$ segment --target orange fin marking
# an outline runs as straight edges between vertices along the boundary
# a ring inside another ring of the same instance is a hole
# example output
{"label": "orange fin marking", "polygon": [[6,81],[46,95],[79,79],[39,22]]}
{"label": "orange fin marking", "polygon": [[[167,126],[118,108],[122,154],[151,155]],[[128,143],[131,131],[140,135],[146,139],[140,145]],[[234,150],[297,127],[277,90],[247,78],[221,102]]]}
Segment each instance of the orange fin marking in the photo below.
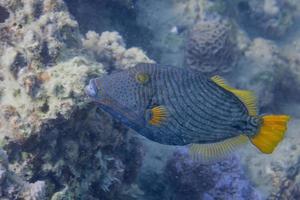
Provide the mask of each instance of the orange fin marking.
{"label": "orange fin marking", "polygon": [[158,106],[151,109],[151,119],[149,120],[149,124],[153,125],[158,126],[163,123],[166,119],[168,115],[167,112],[166,108],[163,106]]}

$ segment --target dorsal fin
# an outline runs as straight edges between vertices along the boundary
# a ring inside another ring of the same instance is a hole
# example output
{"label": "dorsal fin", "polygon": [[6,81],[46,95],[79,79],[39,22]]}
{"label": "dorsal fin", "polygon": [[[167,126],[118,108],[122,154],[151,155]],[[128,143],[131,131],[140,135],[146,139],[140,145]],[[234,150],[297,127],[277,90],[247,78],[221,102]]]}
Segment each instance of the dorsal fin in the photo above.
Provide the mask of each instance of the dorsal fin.
{"label": "dorsal fin", "polygon": [[248,141],[248,137],[244,135],[240,135],[233,138],[227,139],[223,141],[214,143],[202,144],[191,144],[190,147],[190,152],[194,159],[199,160],[205,163],[209,163],[212,162],[217,161],[225,157],[232,152],[241,146],[247,143]]}
{"label": "dorsal fin", "polygon": [[221,87],[231,92],[243,102],[247,109],[249,113],[249,115],[254,116],[258,115],[257,114],[256,99],[254,93],[251,91],[244,90],[240,90],[233,88],[226,84],[226,82],[219,76],[214,76],[210,79],[214,82]]}

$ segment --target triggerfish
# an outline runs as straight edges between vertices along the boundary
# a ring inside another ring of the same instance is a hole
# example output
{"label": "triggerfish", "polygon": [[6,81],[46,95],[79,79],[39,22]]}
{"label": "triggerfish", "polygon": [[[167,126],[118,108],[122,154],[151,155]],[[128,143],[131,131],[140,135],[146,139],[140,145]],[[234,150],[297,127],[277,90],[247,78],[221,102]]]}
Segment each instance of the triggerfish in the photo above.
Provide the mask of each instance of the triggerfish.
{"label": "triggerfish", "polygon": [[173,145],[189,145],[191,152],[200,156],[204,159],[211,159],[218,158],[232,151],[237,147],[249,141],[262,152],[268,154],[272,153],[277,145],[284,137],[290,117],[286,115],[258,115],[256,105],[255,97],[251,91],[241,90],[228,86],[222,78],[218,76],[210,77],[205,76],[199,72],[191,69],[171,67],[154,64],[139,64],[132,68],[124,70],[116,71],[98,78],[91,79],[85,90],[88,96],[100,106],[104,110],[109,113],[115,118],[145,137],[151,140],[162,144]]}

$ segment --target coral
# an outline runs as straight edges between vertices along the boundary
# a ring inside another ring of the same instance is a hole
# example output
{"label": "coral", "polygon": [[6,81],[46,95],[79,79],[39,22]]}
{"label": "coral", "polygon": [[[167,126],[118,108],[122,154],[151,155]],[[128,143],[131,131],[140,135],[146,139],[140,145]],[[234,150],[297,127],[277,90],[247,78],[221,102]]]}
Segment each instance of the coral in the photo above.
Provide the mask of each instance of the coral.
{"label": "coral", "polygon": [[[142,172],[139,178],[139,183],[141,188],[145,193],[146,199],[154,200],[163,199],[237,199],[246,200],[250,199],[257,200],[262,199],[260,193],[256,190],[248,179],[246,172],[239,159],[237,156],[233,155],[215,163],[208,163],[204,164],[192,158],[189,154],[186,148],[181,147],[176,149],[166,163],[162,171],[147,167],[146,169],[142,169]],[[175,149],[169,149],[170,152]]]}
{"label": "coral", "polygon": [[295,200],[300,198],[300,186],[299,179],[296,177],[299,175],[300,165],[300,160],[298,157],[298,161],[295,164],[290,166],[285,172],[285,175],[281,179],[279,174],[278,178],[277,176],[277,181],[273,183],[275,189],[267,199],[270,200]]}
{"label": "coral", "polygon": [[154,3],[150,0],[143,1],[137,1],[135,9],[137,10],[137,23],[139,26],[146,27],[148,32],[153,36],[146,39],[148,40],[147,45],[143,49],[147,50],[147,52],[153,59],[159,63],[171,65],[176,66],[182,66],[184,61],[184,51],[185,35],[187,30],[195,21],[199,15],[199,0],[193,0],[181,1],[173,0],[157,1]]}
{"label": "coral", "polygon": [[261,32],[265,36],[276,38],[284,36],[290,28],[294,23],[296,15],[296,6],[294,0],[252,0],[250,1],[238,0],[236,1],[231,1],[235,3],[228,5],[237,8],[238,17],[243,20],[241,21],[247,22],[247,26],[251,25]]}
{"label": "coral", "polygon": [[[138,17],[137,22],[140,26],[147,27],[153,36],[149,42],[150,45],[143,47],[152,58],[159,63],[176,66],[185,66],[186,56],[187,38],[193,27],[199,30],[202,24],[206,30],[210,23],[214,26],[219,23],[220,26],[227,26],[222,30],[230,35],[224,35],[224,40],[228,36],[232,39],[234,39],[239,36],[242,31],[236,24],[234,20],[230,18],[231,14],[228,7],[228,3],[221,0],[189,0],[185,1],[175,0],[169,0],[154,2],[150,0],[143,1],[137,1],[135,9],[137,10],[137,15]],[[239,48],[232,50],[233,55],[228,54],[232,56],[237,53],[237,59],[241,53]],[[239,46],[239,41],[233,40],[229,44],[233,44],[234,47]],[[230,66],[219,66],[222,68],[230,69]],[[223,20],[219,20],[214,16],[218,16]],[[228,63],[235,64],[230,61]],[[235,53],[234,50],[238,50]]]}
{"label": "coral", "polygon": [[251,183],[247,178],[246,174],[237,156],[233,155],[222,161],[212,165],[212,172],[215,183],[214,187],[210,191],[205,194],[205,198],[210,199],[226,199],[253,200],[257,200],[262,199],[259,192],[253,187]]}
{"label": "coral", "polygon": [[[100,35],[90,32],[85,39],[79,32],[78,24],[70,15],[63,1],[49,0],[30,1],[24,0],[20,1],[14,0],[4,1],[0,0],[0,5],[9,10],[10,16],[0,27],[0,63],[0,144],[8,152],[10,169],[19,176],[24,178],[24,185],[26,192],[4,195],[11,195],[10,200],[17,197],[13,195],[23,195],[21,199],[43,199],[42,195],[49,199],[65,199],[137,199],[143,194],[134,182],[142,162],[143,152],[139,139],[129,137],[127,129],[111,119],[108,115],[89,103],[84,92],[84,88],[91,77],[95,77],[117,68],[126,68],[132,66],[136,63],[149,60],[145,54],[138,48],[126,49],[122,37],[116,32],[106,32]],[[97,41],[96,46],[86,44]],[[19,191],[13,187],[11,191]]]}
{"label": "coral", "polygon": [[275,106],[277,111],[275,94],[284,91],[279,91],[275,92],[276,88],[281,82],[285,75],[285,68],[287,68],[287,64],[286,60],[281,54],[277,45],[272,41],[261,38],[255,38],[250,44],[248,48],[246,48],[243,59],[241,59],[237,66],[237,70],[233,71],[233,76],[234,80],[232,82],[236,83],[237,87],[240,88],[247,89],[255,91],[258,100],[258,104],[262,110],[266,110],[271,111]]}
{"label": "coral", "polygon": [[[57,114],[68,118],[75,108],[85,102],[85,95],[83,90],[89,78],[105,73],[105,69],[109,71],[115,68],[126,68],[134,65],[139,62],[145,62],[150,61],[140,49],[136,48],[126,49],[122,37],[116,32],[105,32],[100,36],[93,32],[87,33],[87,38],[83,38],[79,33],[77,22],[72,19],[63,1],[55,1],[51,0],[39,1],[25,1],[21,3],[13,1],[0,3],[5,7],[11,11],[11,16],[3,25],[0,29],[1,45],[6,48],[0,48],[0,64],[1,86],[0,91],[1,97],[0,108],[0,118],[8,122],[1,125],[0,128],[3,132],[0,139],[2,140],[6,135],[9,139],[27,137],[34,133],[38,132],[43,123],[50,119],[56,118]],[[94,41],[96,45],[92,45]]]}
{"label": "coral", "polygon": [[12,139],[26,137],[31,135],[39,130],[44,121],[51,118],[55,118],[59,113],[67,117],[78,103],[83,101],[83,89],[89,76],[94,76],[103,72],[101,64],[86,60],[79,52],[78,48],[81,44],[81,40],[79,35],[77,22],[71,19],[62,1],[44,0],[46,1],[25,1],[21,3],[13,0],[1,3],[11,11],[11,16],[1,27],[1,44],[4,48],[0,49],[1,55],[0,59],[1,89],[2,92],[0,105],[1,109],[0,117],[4,123],[0,128],[2,132],[1,141],[6,137]]}
{"label": "coral", "polygon": [[127,49],[125,48],[125,44],[121,36],[116,32],[104,32],[100,35],[93,31],[88,31],[86,37],[83,41],[83,45],[86,49],[91,51],[96,60],[102,63],[106,66],[111,69],[124,69],[135,66],[138,63],[152,63],[155,61],[150,60],[144,53],[143,51],[135,47]]}
{"label": "coral", "polygon": [[236,48],[234,39],[235,35],[231,24],[228,20],[222,19],[219,17],[210,17],[210,18],[199,20],[189,31],[186,43],[185,52],[185,60],[187,67],[198,70],[203,73],[209,75],[223,74],[229,71],[231,71],[238,56],[237,48]]}
{"label": "coral", "polygon": [[283,106],[281,106],[285,112],[287,112],[293,116],[298,117],[300,117],[300,109],[299,105],[300,99],[299,95],[297,95],[300,91],[300,64],[299,43],[297,38],[296,41],[292,44],[294,45],[286,45],[287,47],[282,50],[282,53],[287,62],[287,66],[283,71],[283,77],[276,89],[278,91],[275,95],[279,102],[285,102]]}
{"label": "coral", "polygon": [[[267,199],[272,193],[275,194],[280,193],[280,189],[286,180],[292,180],[295,184],[299,183],[299,145],[299,119],[294,118],[294,120],[289,123],[289,129],[284,140],[280,144],[277,148],[275,152],[273,152],[272,156],[262,155],[256,150],[252,148],[245,148],[240,152],[241,156],[241,161],[245,167],[249,178],[256,186],[258,188],[262,191],[263,199]],[[284,191],[281,192],[285,193]]]}
{"label": "coral", "polygon": [[232,74],[232,81],[240,88],[246,88],[255,91],[258,101],[258,105],[260,109],[261,113],[268,112],[286,113],[291,114],[294,116],[298,116],[299,106],[297,106],[300,101],[298,93],[299,93],[300,84],[299,77],[299,52],[294,50],[297,49],[297,43],[293,46],[288,45],[290,49],[283,50],[273,41],[261,38],[254,38],[245,49],[244,56],[239,62],[236,69]]}
{"label": "coral", "polygon": [[290,180],[287,179],[287,180],[282,181],[280,187],[279,186],[279,191],[276,193],[271,194],[269,198],[268,196],[268,200],[296,200],[300,198],[300,183],[295,183],[294,181]]}
{"label": "coral", "polygon": [[46,190],[45,186],[45,182],[41,181],[37,181],[33,183],[31,183],[27,182],[13,172],[9,169],[9,164],[7,156],[5,152],[1,149],[0,150],[0,198],[4,200],[13,199],[36,200],[41,200],[45,199],[45,194]]}
{"label": "coral", "polygon": [[167,163],[165,170],[165,175],[169,186],[173,194],[171,199],[196,199],[201,199],[204,192],[209,190],[213,188],[215,181],[213,180],[213,176],[211,167],[207,165],[204,165],[191,159],[186,152],[179,151],[174,153],[174,154]]}
{"label": "coral", "polygon": [[[255,90],[260,101],[262,113],[273,111],[287,113],[297,113],[296,107],[299,103],[299,47],[294,42],[299,32],[286,33],[294,23],[295,13],[293,0],[253,0],[249,1],[241,0],[228,1],[216,0],[167,0],[163,1],[107,0],[88,1],[78,0],[0,0],[0,145],[7,153],[0,151],[0,199],[50,199],[54,200],[71,199],[129,199],[149,200],[166,199],[260,199],[258,193],[247,179],[251,179],[267,199],[272,191],[276,198],[297,199],[299,194],[298,157],[299,153],[298,120],[291,123],[287,137],[270,157],[258,154],[255,150],[243,149],[239,158],[233,157],[212,165],[205,165],[193,160],[180,148],[173,153],[174,148],[143,141],[149,145],[147,161],[143,160],[144,148],[140,137],[136,138],[122,125],[95,105],[88,102],[83,91],[89,79],[117,69],[125,69],[141,62],[155,62],[146,56],[145,52],[160,63],[180,66],[184,64],[185,51],[201,57],[203,52],[200,47],[203,43],[192,42],[190,48],[184,48],[187,36],[196,38],[205,35],[203,29],[214,25],[213,38],[208,40],[215,50],[221,48],[223,54],[212,54],[208,57],[203,56],[201,62],[211,62],[210,73],[225,73],[235,64],[236,58],[233,54],[242,54],[234,70],[226,74],[235,87]],[[262,37],[279,37],[293,35],[280,42],[268,40]],[[209,17],[216,12],[221,16],[222,20]],[[290,51],[283,51],[283,46]]]}
{"label": "coral", "polygon": [[[68,121],[60,117],[54,119],[43,125],[41,132],[38,136],[33,135],[26,140],[16,143],[10,143],[6,148],[10,155],[9,159],[14,165],[18,167],[20,174],[27,174],[26,179],[32,181],[42,180],[46,182],[47,188],[47,196],[58,199],[64,193],[65,196],[69,195],[74,198],[87,199],[119,199],[123,199],[122,196],[137,195],[139,190],[133,184],[137,175],[137,172],[142,163],[143,152],[139,140],[127,134],[127,129],[123,127],[113,120],[110,116],[91,104],[89,107],[74,112]],[[23,149],[22,153],[14,149]],[[27,154],[26,158],[21,154]],[[26,166],[21,164],[26,162]]]}

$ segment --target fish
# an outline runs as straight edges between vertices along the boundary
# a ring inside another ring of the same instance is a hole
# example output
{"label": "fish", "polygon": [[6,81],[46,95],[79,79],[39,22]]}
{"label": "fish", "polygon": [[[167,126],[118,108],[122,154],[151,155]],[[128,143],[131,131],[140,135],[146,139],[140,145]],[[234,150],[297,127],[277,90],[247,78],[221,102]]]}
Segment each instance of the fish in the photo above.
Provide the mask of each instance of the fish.
{"label": "fish", "polygon": [[205,160],[221,158],[250,141],[261,153],[271,154],[284,138],[290,116],[286,115],[272,115],[258,114],[255,95],[251,91],[236,89],[228,85],[224,79],[219,76],[207,77],[197,70],[154,64],[141,63],[130,69],[116,71],[90,80],[85,89],[87,96],[101,108],[111,114],[114,118],[145,137],[155,142],[162,144],[180,146],[188,146],[192,155],[198,155]]}

